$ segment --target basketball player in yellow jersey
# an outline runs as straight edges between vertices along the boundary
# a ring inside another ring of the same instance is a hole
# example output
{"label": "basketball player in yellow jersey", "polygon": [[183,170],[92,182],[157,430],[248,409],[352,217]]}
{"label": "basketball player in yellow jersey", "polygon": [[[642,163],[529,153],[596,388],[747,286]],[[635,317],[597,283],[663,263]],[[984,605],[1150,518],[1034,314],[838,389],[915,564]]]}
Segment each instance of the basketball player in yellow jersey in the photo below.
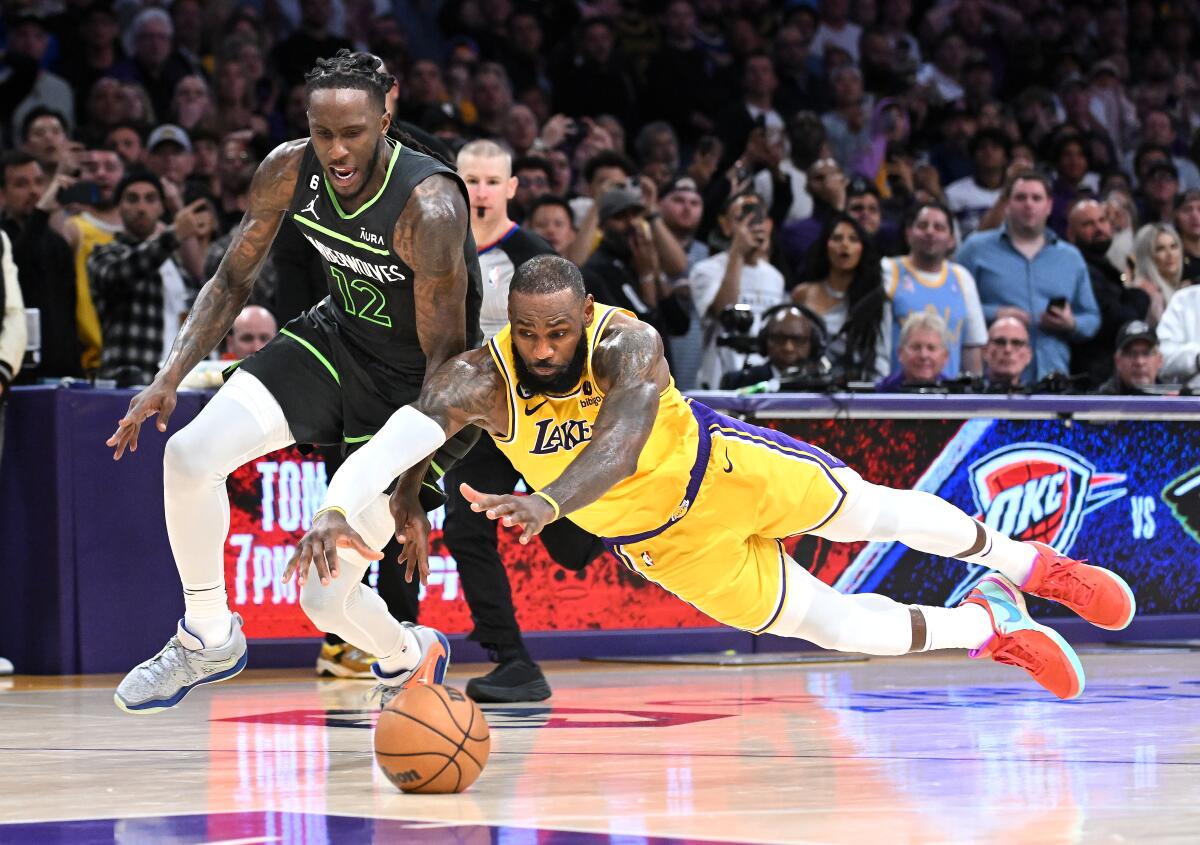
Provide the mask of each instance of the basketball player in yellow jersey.
{"label": "basketball player in yellow jersey", "polygon": [[[478,512],[520,529],[525,544],[553,520],[566,517],[599,536],[625,565],[724,623],[750,632],[802,637],[826,648],[882,655],[955,647],[1021,667],[1059,698],[1073,698],[1084,690],[1084,674],[1074,650],[1057,633],[1029,618],[1021,590],[1061,602],[1094,624],[1115,630],[1127,626],[1135,613],[1134,597],[1119,575],[1060,556],[1048,547],[1006,538],[934,495],[873,485],[825,451],[781,434],[726,417],[680,395],[670,376],[658,333],[626,312],[596,303],[587,295],[577,266],[557,256],[539,256],[521,264],[510,283],[509,324],[487,346],[452,358],[427,381],[416,404],[403,408],[343,466],[328,488],[326,503],[287,568],[304,582],[313,566],[321,578],[334,577],[337,546],[350,546],[366,557],[379,558],[347,523],[400,473],[424,472],[425,460],[445,439],[470,423],[482,426],[536,491],[528,496],[484,494],[462,484],[460,491]],[[958,608],[900,604],[879,594],[841,595],[787,556],[780,538],[805,532],[836,541],[900,541],[921,551],[983,564],[991,569]],[[392,510],[405,545],[407,570],[425,580],[428,524],[418,503],[393,495]]]}

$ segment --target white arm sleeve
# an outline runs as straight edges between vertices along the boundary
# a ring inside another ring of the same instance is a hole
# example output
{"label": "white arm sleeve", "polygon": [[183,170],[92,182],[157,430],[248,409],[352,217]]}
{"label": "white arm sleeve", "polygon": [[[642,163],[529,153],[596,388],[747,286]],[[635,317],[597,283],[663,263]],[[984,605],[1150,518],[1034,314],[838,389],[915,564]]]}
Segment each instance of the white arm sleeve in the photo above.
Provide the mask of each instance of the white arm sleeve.
{"label": "white arm sleeve", "polygon": [[446,435],[439,424],[411,406],[404,406],[395,412],[370,441],[347,459],[329,483],[323,508],[340,507],[349,519],[356,515],[389,486],[395,478],[431,454],[446,441]]}

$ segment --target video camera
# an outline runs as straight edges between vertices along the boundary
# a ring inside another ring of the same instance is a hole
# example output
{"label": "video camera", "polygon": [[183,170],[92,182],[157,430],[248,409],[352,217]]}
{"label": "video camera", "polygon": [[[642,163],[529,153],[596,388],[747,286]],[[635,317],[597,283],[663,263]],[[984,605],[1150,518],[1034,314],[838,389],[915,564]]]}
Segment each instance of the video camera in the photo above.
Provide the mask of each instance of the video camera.
{"label": "video camera", "polygon": [[755,320],[755,316],[750,306],[743,304],[736,304],[725,307],[717,317],[723,332],[715,341],[717,346],[730,348],[739,353],[748,355],[759,351],[759,342],[757,337],[751,333]]}

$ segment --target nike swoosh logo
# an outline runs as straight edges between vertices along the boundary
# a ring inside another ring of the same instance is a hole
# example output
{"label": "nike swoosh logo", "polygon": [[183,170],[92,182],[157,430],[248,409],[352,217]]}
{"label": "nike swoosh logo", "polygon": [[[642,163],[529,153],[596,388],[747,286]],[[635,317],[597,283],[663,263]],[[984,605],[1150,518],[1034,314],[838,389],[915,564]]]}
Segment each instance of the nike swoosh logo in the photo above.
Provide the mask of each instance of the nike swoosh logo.
{"label": "nike swoosh logo", "polygon": [[525,407],[524,412],[526,416],[531,416],[544,406],[548,401],[544,399],[542,402],[535,406],[531,407],[527,404]]}
{"label": "nike swoosh logo", "polygon": [[729,473],[733,472],[733,467],[732,462],[729,455],[728,449],[726,449],[726,457],[727,465],[724,469],[724,472]]}
{"label": "nike swoosh logo", "polygon": [[990,604],[1001,607],[1006,613],[1008,617],[1006,621],[1011,623],[1020,621],[1022,617],[1016,606],[1005,600],[993,597],[987,597]]}

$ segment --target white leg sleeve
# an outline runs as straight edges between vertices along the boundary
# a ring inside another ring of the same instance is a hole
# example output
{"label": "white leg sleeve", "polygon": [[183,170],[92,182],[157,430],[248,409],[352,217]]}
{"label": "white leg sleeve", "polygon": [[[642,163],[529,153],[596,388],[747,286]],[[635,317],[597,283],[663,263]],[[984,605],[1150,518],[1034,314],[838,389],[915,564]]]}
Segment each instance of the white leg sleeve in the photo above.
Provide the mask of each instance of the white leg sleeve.
{"label": "white leg sleeve", "polygon": [[[300,603],[314,625],[322,631],[333,633],[357,647],[377,656],[385,671],[394,672],[411,668],[419,657],[419,649],[404,649],[409,634],[390,613],[381,597],[360,581],[371,563],[357,553],[346,549],[340,549],[338,554],[341,572],[324,587],[313,571],[301,589]],[[395,530],[386,495],[377,495],[367,506],[353,515],[348,521],[372,549],[382,550]],[[382,560],[380,566],[399,565],[394,561]]]}
{"label": "white leg sleeve", "polygon": [[934,648],[977,648],[993,635],[989,619],[981,608],[971,605],[951,609],[902,604],[880,594],[842,594],[818,579],[789,557],[785,571],[787,579],[785,604],[776,623],[766,632],[774,635],[801,638],[827,649],[876,655],[897,655]]}
{"label": "white leg sleeve", "polygon": [[224,585],[224,544],[229,528],[229,505],[225,482],[230,473],[251,459],[290,444],[293,439],[280,405],[260,381],[249,373],[239,370],[200,412],[195,419],[169,439],[164,454],[164,503],[168,535],[185,593],[187,627],[207,642],[220,634],[222,624],[227,631],[229,614]]}
{"label": "white leg sleeve", "polygon": [[1035,553],[1033,547],[1008,538],[967,515],[957,507],[934,495],[921,491],[896,489],[868,483],[853,469],[839,468],[833,472],[847,490],[847,501],[841,512],[813,534],[837,542],[874,541],[898,541],[916,550],[984,565],[1000,572],[1019,585],[1029,577]]}

